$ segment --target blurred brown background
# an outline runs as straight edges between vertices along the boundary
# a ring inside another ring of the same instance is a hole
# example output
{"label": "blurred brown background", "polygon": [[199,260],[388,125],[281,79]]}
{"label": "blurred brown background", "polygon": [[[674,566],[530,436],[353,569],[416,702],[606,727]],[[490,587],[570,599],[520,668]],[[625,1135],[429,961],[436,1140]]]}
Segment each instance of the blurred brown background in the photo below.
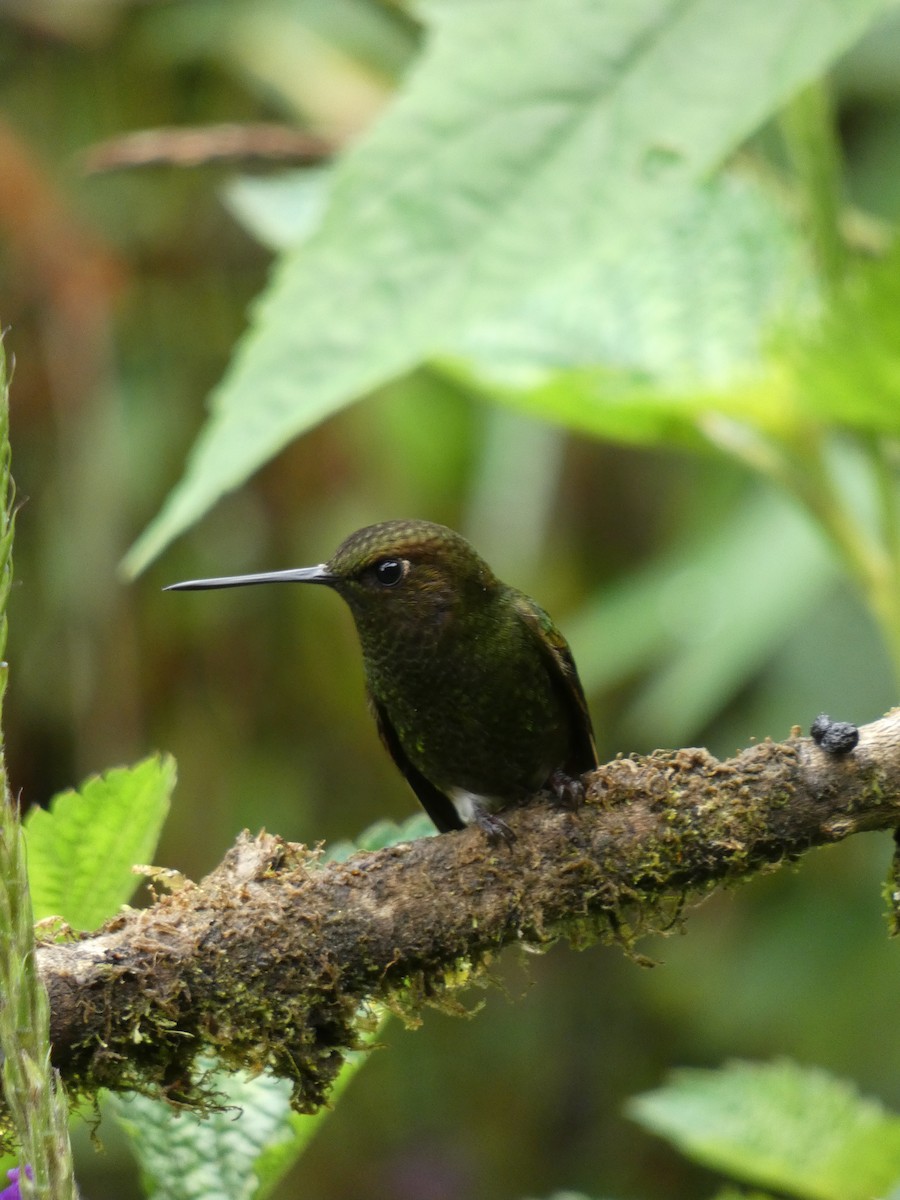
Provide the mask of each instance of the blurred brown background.
{"label": "blurred brown background", "polygon": [[[380,816],[405,817],[415,805],[379,746],[363,702],[360,661],[349,616],[333,595],[296,589],[257,589],[196,596],[162,595],[161,584],[182,578],[318,563],[357,525],[408,514],[443,521],[465,531],[502,576],[538,597],[570,635],[588,687],[602,754],[694,742],[726,755],[755,737],[782,736],[823,709],[842,719],[871,720],[897,699],[875,630],[802,519],[723,461],[591,443],[483,405],[423,371],[320,426],[228,499],[134,584],[123,584],[116,565],[175,481],[271,259],[230,214],[221,190],[240,171],[274,172],[276,164],[166,165],[86,174],[83,156],[104,139],[151,127],[263,121],[295,124],[339,145],[373,120],[415,50],[420,31],[402,9],[370,0],[145,3],[25,1],[0,6],[0,316],[15,363],[11,405],[19,511],[6,730],[13,784],[34,804],[94,772],[162,749],[178,758],[180,785],[157,861],[197,877],[212,867],[242,827],[264,827],[305,843],[352,836]],[[714,1065],[727,1058],[788,1055],[826,1067],[900,1107],[900,1050],[889,1036],[900,974],[881,914],[879,887],[892,849],[887,838],[865,837],[707,903],[689,919],[689,934],[643,948],[665,964],[643,971],[609,948],[506,960],[474,1021],[432,1014],[415,1034],[394,1024],[280,1195],[322,1200],[540,1196],[566,1186],[600,1196],[684,1198],[711,1193],[713,1182],[621,1117],[622,1103],[678,1065]],[[857,201],[893,217],[900,201],[900,37],[890,48],[863,46],[837,76],[849,177]],[[734,545],[763,546],[777,564],[798,564],[793,596],[762,629],[740,615],[745,565]],[[78,1174],[86,1198],[138,1196],[135,1174],[111,1122],[103,1122],[99,1155],[78,1132]],[[605,669],[610,610],[621,661]]]}

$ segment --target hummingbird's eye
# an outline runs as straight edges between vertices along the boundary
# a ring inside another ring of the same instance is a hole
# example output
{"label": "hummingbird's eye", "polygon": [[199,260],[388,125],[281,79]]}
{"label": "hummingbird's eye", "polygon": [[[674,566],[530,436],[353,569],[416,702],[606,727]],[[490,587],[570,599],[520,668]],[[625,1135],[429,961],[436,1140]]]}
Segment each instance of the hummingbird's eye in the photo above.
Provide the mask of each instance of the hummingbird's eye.
{"label": "hummingbird's eye", "polygon": [[375,575],[379,584],[385,587],[394,587],[406,576],[409,564],[404,560],[390,558],[381,560],[375,565]]}

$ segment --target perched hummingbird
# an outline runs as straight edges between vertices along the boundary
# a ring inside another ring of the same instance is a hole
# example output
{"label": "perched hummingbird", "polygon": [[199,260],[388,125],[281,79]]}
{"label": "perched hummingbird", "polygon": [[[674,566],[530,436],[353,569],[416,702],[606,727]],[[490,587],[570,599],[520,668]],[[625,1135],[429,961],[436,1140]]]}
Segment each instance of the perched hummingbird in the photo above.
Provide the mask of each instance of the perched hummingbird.
{"label": "perched hummingbird", "polygon": [[368,697],[382,741],[436,827],[444,833],[476,822],[493,838],[513,839],[499,812],[546,787],[560,800],[579,794],[578,778],[598,764],[588,708],[568,644],[545,612],[530,597],[498,580],[477,552],[455,531],[423,520],[397,520],[365,527],[348,536],[328,562],[313,567],[175,583],[165,590],[191,590],[279,582],[320,583],[337,591],[350,606],[361,644]]}

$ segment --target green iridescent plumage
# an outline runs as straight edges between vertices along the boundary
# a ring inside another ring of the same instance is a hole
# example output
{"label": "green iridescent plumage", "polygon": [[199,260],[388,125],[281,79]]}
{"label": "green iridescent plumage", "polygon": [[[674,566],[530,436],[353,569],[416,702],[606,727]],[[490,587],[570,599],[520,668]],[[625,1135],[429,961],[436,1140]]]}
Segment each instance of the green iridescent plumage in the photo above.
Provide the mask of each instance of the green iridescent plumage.
{"label": "green iridescent plumage", "polygon": [[506,830],[495,814],[547,786],[560,794],[597,763],[590,717],[569,647],[547,614],[528,596],[500,582],[464,538],[449,529],[422,520],[386,522],[356,531],[321,567],[223,579],[191,581],[175,588],[218,587],[277,581],[323,583],[338,592],[351,608],[362,648],[369,699],[385,746],[440,831],[451,830],[476,821],[494,834]]}

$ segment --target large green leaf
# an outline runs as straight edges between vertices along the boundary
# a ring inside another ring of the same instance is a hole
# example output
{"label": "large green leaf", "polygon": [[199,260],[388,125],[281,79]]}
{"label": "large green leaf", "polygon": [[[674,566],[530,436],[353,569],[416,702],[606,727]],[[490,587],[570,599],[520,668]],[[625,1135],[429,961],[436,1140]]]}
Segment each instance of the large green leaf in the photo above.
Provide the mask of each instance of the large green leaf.
{"label": "large green leaf", "polygon": [[202,1119],[189,1112],[180,1113],[160,1101],[141,1096],[110,1097],[109,1103],[127,1134],[140,1165],[145,1196],[153,1200],[249,1200],[257,1193],[260,1181],[253,1167],[264,1152],[289,1145],[294,1139],[290,1101],[290,1083],[264,1074],[253,1077],[246,1073],[220,1073],[210,1080],[226,1109]]}
{"label": "large green leaf", "polygon": [[718,1071],[685,1070],[674,1073],[668,1086],[632,1099],[627,1112],[641,1124],[671,1141],[690,1157],[729,1176],[811,1200],[866,1200],[886,1194],[900,1179],[900,1118],[862,1096],[850,1085],[819,1071],[788,1062],[768,1064],[735,1063]]}
{"label": "large green leaf", "polygon": [[[811,306],[814,290],[804,243],[786,213],[780,195],[752,176],[728,171],[699,187],[689,189],[663,218],[647,227],[626,227],[617,235],[619,261],[599,262],[589,249],[562,261],[522,295],[513,309],[466,330],[456,344],[485,380],[519,389],[518,401],[532,413],[604,436],[629,436],[628,418],[634,406],[647,414],[653,405],[668,426],[677,418],[692,426],[697,413],[710,405],[709,392],[759,368],[763,332],[777,319]],[[646,421],[636,420],[635,441],[646,437]],[[729,397],[716,397],[717,408]]]}
{"label": "large green leaf", "polygon": [[433,0],[423,7],[432,31],[420,63],[384,118],[335,168],[328,211],[315,235],[282,260],[225,379],[213,398],[212,413],[194,448],[185,477],[126,559],[136,572],[215,502],[295,436],[382,382],[447,347],[464,331],[507,312],[563,263],[590,256],[599,274],[620,268],[625,250],[644,232],[683,209],[686,194],[772,112],[862,33],[886,0],[756,0],[557,0],[550,21],[544,0]]}
{"label": "large green leaf", "polygon": [[784,348],[788,361],[794,368],[798,399],[814,416],[866,433],[900,435],[900,251],[896,246],[886,259],[866,261],[856,267],[818,328]]}
{"label": "large green leaf", "polygon": [[96,928],[130,898],[138,883],[131,867],[151,860],[168,810],[176,775],[174,760],[168,756],[153,756],[130,768],[118,768],[88,779],[78,791],[69,791],[54,797],[48,810],[33,809],[25,821],[30,886],[35,920],[58,914],[76,929],[89,930]]}
{"label": "large green leaf", "polygon": [[[682,204],[649,229],[634,229],[631,244],[621,243],[619,263],[599,263],[589,249],[560,261],[507,311],[480,321],[446,342],[443,370],[466,385],[525,412],[592,434],[635,442],[682,440],[695,446],[707,445],[697,427],[697,415],[711,408],[768,425],[784,422],[783,401],[775,388],[722,388],[737,377],[758,371],[764,333],[778,320],[804,306],[811,311],[815,293],[805,242],[786,212],[781,195],[750,173],[727,172],[684,195]],[[294,172],[271,178],[246,177],[233,181],[224,194],[227,205],[253,234],[272,249],[288,250],[313,235],[326,209],[330,172]]]}

